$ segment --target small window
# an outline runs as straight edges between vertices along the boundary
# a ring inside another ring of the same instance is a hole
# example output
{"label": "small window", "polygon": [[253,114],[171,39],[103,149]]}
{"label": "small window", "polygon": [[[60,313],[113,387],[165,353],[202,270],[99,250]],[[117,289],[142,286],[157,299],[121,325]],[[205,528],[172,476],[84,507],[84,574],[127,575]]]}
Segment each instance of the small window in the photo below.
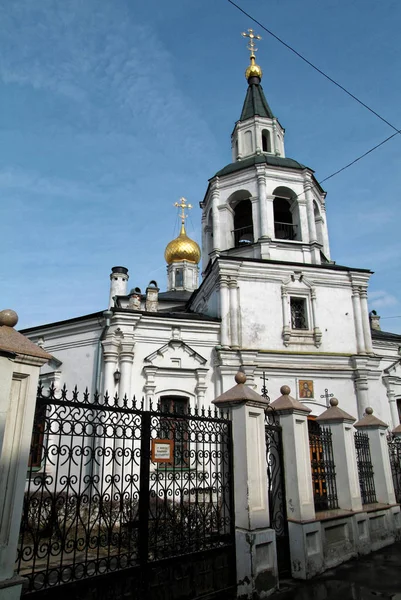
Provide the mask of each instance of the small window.
{"label": "small window", "polygon": [[181,269],[177,269],[175,272],[175,287],[183,287],[183,270]]}
{"label": "small window", "polygon": [[291,329],[308,329],[307,315],[306,298],[296,298],[292,297],[290,300],[291,316]]}
{"label": "small window", "polygon": [[267,130],[263,130],[262,133],[262,151],[265,152],[271,153],[271,149],[270,132]]}

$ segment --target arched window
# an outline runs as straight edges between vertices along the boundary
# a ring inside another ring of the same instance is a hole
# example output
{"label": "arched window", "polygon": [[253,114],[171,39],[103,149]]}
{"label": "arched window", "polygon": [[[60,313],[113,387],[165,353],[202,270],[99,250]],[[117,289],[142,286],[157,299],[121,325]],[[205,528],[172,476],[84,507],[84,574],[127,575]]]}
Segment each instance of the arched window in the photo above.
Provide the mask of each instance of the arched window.
{"label": "arched window", "polygon": [[275,197],[273,203],[274,216],[275,234],[275,239],[290,240],[295,240],[300,239],[299,234],[299,221],[298,207],[296,199],[296,194],[288,188],[284,187],[279,187],[274,190],[273,194]]}
{"label": "arched window", "polygon": [[268,130],[264,129],[262,132],[262,151],[264,152],[271,153],[271,142],[270,133]]}
{"label": "arched window", "polygon": [[245,245],[254,243],[252,212],[252,202],[248,199],[246,200],[242,200],[235,205],[234,210],[234,243],[235,247],[239,247]]}

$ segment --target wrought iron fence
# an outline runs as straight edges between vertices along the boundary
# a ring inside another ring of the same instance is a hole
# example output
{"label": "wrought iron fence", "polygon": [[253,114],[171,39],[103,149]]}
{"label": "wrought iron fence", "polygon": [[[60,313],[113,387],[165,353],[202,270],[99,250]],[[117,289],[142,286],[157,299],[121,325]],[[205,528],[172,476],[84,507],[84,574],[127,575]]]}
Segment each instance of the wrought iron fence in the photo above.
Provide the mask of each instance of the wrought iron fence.
{"label": "wrought iron fence", "polygon": [[367,433],[358,430],[354,435],[359,479],[362,504],[377,503],[376,496],[373,467],[372,465],[370,449],[369,437]]}
{"label": "wrought iron fence", "polygon": [[[143,402],[96,394],[91,398],[87,391],[80,397],[76,388],[70,396],[64,387],[58,394],[53,387],[47,396],[39,389],[17,559],[17,571],[28,580],[26,592],[48,590],[58,594],[70,584],[123,571],[142,591],[137,597],[150,598],[145,575],[159,561],[179,557],[182,564],[189,554],[192,567],[197,561],[202,571],[213,561],[207,553],[213,552],[218,564],[219,582],[213,581],[214,592],[228,588],[235,570],[233,516],[232,506],[231,421],[209,410],[170,412],[159,405],[144,411]],[[189,598],[196,597],[194,580],[199,576],[191,574],[192,587]],[[106,584],[103,577],[96,596]]]}
{"label": "wrought iron fence", "polygon": [[310,455],[311,461],[312,481],[314,497],[315,511],[329,510],[338,508],[338,503],[335,466],[333,455],[332,440],[332,435],[330,429],[322,427],[315,420],[308,420]]}
{"label": "wrought iron fence", "polygon": [[[275,530],[278,568],[280,576],[291,574],[288,525],[286,507],[284,472],[282,438],[282,429],[280,425],[279,417],[270,406],[266,411],[265,416],[265,429],[266,457],[268,481],[269,509],[271,527]],[[265,397],[268,395],[266,389]]]}
{"label": "wrought iron fence", "polygon": [[395,494],[396,499],[397,503],[401,503],[401,438],[390,433],[387,439],[388,443],[389,454],[392,474]]}

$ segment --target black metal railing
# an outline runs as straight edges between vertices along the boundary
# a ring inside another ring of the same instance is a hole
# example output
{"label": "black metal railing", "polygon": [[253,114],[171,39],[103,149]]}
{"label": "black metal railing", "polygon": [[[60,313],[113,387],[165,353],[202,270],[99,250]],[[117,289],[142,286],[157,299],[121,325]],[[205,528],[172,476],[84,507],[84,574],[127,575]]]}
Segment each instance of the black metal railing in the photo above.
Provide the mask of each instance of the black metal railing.
{"label": "black metal railing", "polygon": [[358,430],[354,435],[358,471],[362,504],[369,504],[377,502],[376,497],[373,466],[372,465],[370,449],[369,437],[367,433]]}
{"label": "black metal railing", "polygon": [[313,420],[308,420],[309,438],[310,454],[315,511],[320,511],[329,510],[338,508],[338,503],[335,466],[333,454],[332,439],[332,434],[329,428],[325,428],[321,426]]}
{"label": "black metal railing", "polygon": [[[142,589],[134,598],[149,598],[149,585],[156,591],[158,581],[143,582],[162,560],[165,570],[177,564],[164,560],[179,557],[178,564],[188,564],[187,573],[192,598],[197,597],[196,582],[205,566],[213,570],[207,576],[216,582],[220,591],[232,585],[232,575],[235,571],[231,422],[210,409],[167,412],[165,406],[158,405],[145,410],[142,402],[114,397],[78,393],[76,389],[70,395],[64,387],[59,393],[53,387],[47,396],[39,389],[18,550],[17,572],[27,578],[26,593],[52,588],[57,597],[85,597],[69,586],[91,585],[91,597],[109,597],[99,592],[107,584],[112,591],[110,598],[124,598],[113,589],[123,581],[133,582]],[[116,580],[116,573],[122,570],[125,574]],[[101,587],[93,592],[94,584]]]}
{"label": "black metal railing", "polygon": [[276,221],[274,222],[275,232],[275,238],[277,239],[292,240],[296,240],[297,230],[297,225],[289,223],[278,222]]}
{"label": "black metal railing", "polygon": [[234,229],[232,232],[234,236],[234,247],[240,247],[246,245],[253,244],[254,242],[253,226],[251,225],[245,227]]}
{"label": "black metal railing", "polygon": [[390,433],[387,439],[388,443],[389,455],[392,474],[393,481],[396,500],[397,503],[401,503],[401,438]]}

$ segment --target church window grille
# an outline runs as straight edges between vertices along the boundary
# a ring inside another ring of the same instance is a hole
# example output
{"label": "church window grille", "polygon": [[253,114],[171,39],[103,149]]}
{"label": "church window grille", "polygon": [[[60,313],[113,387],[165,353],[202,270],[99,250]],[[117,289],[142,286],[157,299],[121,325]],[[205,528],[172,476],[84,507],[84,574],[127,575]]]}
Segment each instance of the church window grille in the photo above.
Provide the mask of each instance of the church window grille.
{"label": "church window grille", "polygon": [[290,299],[291,317],[291,325],[292,329],[308,329],[307,313],[306,302],[306,298],[297,298],[293,297]]}
{"label": "church window grille", "polygon": [[179,396],[164,396],[160,398],[160,409],[163,414],[170,415],[161,418],[159,435],[161,439],[168,439],[174,441],[173,463],[167,463],[166,466],[185,467],[189,467],[188,436],[188,421],[183,416],[188,414],[188,398]]}

